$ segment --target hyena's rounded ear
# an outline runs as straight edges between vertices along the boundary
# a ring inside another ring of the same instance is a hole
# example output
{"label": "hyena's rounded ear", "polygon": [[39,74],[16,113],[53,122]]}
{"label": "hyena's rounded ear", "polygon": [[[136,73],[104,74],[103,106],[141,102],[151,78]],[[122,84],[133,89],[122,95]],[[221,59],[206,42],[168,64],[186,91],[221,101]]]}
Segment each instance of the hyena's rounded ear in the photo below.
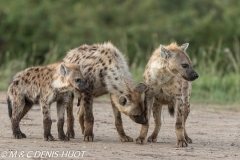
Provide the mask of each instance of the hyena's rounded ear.
{"label": "hyena's rounded ear", "polygon": [[171,58],[173,56],[173,52],[172,52],[164,47],[163,45],[160,45],[160,52],[161,58],[162,58],[166,60],[169,58]]}
{"label": "hyena's rounded ear", "polygon": [[125,95],[121,95],[119,98],[119,104],[123,106],[125,106],[127,102],[127,97]]}
{"label": "hyena's rounded ear", "polygon": [[186,43],[184,44],[180,47],[185,53],[189,45],[189,43]]}
{"label": "hyena's rounded ear", "polygon": [[61,75],[65,77],[67,74],[68,76],[69,70],[69,68],[63,63],[61,63],[60,66],[59,70]]}
{"label": "hyena's rounded ear", "polygon": [[136,86],[137,91],[141,94],[148,90],[148,87],[145,83],[141,82]]}

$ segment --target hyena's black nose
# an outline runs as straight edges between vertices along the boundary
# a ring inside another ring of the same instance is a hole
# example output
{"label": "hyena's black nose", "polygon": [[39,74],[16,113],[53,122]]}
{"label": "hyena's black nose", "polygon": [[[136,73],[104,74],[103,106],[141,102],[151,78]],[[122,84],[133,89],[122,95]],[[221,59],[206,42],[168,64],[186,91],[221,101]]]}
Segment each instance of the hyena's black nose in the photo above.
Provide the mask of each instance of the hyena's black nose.
{"label": "hyena's black nose", "polygon": [[84,90],[87,90],[89,88],[87,84],[84,84]]}
{"label": "hyena's black nose", "polygon": [[196,79],[199,77],[198,73],[196,73],[192,76]]}
{"label": "hyena's black nose", "polygon": [[146,124],[148,122],[144,115],[136,115],[138,116],[133,116],[133,119],[136,123],[141,124]]}
{"label": "hyena's black nose", "polygon": [[79,86],[80,93],[81,92],[86,92],[89,88],[88,84],[86,82],[82,81],[82,82]]}

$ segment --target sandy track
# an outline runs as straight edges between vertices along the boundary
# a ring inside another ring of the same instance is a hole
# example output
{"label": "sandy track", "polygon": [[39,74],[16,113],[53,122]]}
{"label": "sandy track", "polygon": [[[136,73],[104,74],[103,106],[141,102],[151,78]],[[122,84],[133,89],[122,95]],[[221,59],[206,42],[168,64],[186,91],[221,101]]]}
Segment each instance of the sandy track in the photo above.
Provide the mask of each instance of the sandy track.
{"label": "sandy track", "polygon": [[[219,111],[221,112],[204,111],[203,109],[196,109],[202,106],[195,106],[191,111],[187,123],[187,127],[188,135],[193,139],[193,144],[189,144],[188,148],[175,148],[176,139],[174,129],[174,118],[170,117],[165,108],[162,119],[163,123],[157,143],[148,143],[144,145],[137,145],[132,142],[124,143],[120,142],[114,125],[114,118],[112,112],[111,107],[109,102],[102,102],[98,101],[94,103],[94,108],[95,122],[94,126],[95,142],[84,142],[80,129],[79,123],[75,120],[75,130],[76,138],[67,142],[63,142],[59,140],[48,142],[43,141],[42,136],[42,119],[39,106],[34,106],[21,122],[20,126],[22,131],[27,135],[27,138],[18,140],[12,138],[12,134],[10,126],[10,121],[7,112],[7,107],[4,94],[0,94],[0,129],[0,159],[78,159],[82,156],[84,157],[80,159],[167,159],[240,159],[240,113]],[[123,121],[126,134],[134,138],[138,136],[141,126],[133,122],[123,114]],[[54,103],[51,109],[53,122],[52,129],[52,135],[57,138],[56,108]],[[153,119],[151,116],[151,126],[148,135],[153,131]],[[75,105],[74,110],[76,115],[77,108]],[[16,152],[16,158],[8,158],[14,156]],[[44,151],[48,151],[50,156]],[[1,156],[6,153],[6,157]],[[27,153],[29,157],[27,158]],[[42,153],[42,158],[40,156]]]}

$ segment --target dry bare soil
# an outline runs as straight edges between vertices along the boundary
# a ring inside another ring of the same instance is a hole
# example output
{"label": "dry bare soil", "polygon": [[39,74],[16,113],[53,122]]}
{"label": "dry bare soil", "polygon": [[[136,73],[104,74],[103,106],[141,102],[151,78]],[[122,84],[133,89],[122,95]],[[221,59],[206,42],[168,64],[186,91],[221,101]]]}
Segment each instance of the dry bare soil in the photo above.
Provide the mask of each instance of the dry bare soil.
{"label": "dry bare soil", "polygon": [[[48,142],[42,140],[43,127],[42,129],[42,118],[39,106],[34,106],[26,116],[22,120],[20,125],[22,132],[27,135],[27,139],[13,139],[10,124],[10,120],[7,112],[6,95],[1,92],[0,97],[0,159],[75,159],[125,159],[179,159],[240,159],[240,112],[229,112],[215,109],[211,110],[211,106],[194,105],[187,121],[187,129],[189,136],[193,139],[193,144],[189,144],[188,148],[175,148],[176,139],[174,129],[174,125],[175,119],[169,116],[166,109],[164,109],[162,119],[163,124],[157,142],[155,143],[147,143],[143,145],[137,145],[132,142],[124,143],[120,142],[114,124],[114,119],[109,101],[95,101],[94,106],[94,111],[95,119],[94,130],[95,138],[94,142],[85,142],[84,143],[79,124],[75,119],[75,128],[76,138],[66,142],[61,141],[57,139],[57,133],[56,110],[55,104],[51,107],[53,123],[52,126],[52,134],[57,140]],[[123,115],[123,121],[126,134],[134,138],[138,136],[141,126],[130,120],[127,116]],[[149,136],[153,129],[153,119],[151,116],[151,126],[148,135]],[[74,112],[76,118],[77,107],[75,101]]]}

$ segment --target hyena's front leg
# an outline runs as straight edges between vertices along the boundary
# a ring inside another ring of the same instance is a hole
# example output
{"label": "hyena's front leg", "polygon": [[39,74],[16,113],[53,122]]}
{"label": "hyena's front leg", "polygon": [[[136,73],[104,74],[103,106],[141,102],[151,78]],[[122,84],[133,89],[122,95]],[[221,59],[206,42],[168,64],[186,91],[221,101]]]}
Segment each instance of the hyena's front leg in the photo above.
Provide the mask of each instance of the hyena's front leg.
{"label": "hyena's front leg", "polygon": [[150,98],[146,97],[146,104],[145,102],[146,108],[145,114],[147,121],[147,123],[142,125],[142,126],[139,137],[135,140],[135,143],[140,144],[144,144],[146,141],[146,137],[148,132],[150,120],[150,117],[153,104],[153,97]]}
{"label": "hyena's front leg", "polygon": [[43,127],[44,131],[43,138],[45,141],[53,141],[54,139],[54,138],[51,134],[51,127],[52,123],[51,116],[50,104],[41,103],[41,108],[43,116]]}
{"label": "hyena's front leg", "polygon": [[82,97],[83,96],[79,95],[78,100],[78,105],[80,105],[78,111],[77,110],[78,119],[81,129],[83,136],[84,134],[84,129],[85,131],[84,124],[84,111],[85,113],[84,108],[82,104],[83,103],[82,98]]}
{"label": "hyena's front leg", "polygon": [[183,96],[183,100],[185,109],[184,120],[184,130],[185,138],[187,142],[188,143],[192,143],[192,139],[187,135],[186,128],[185,126],[187,118],[190,112],[190,99],[191,91],[192,87],[191,82],[189,82],[185,81],[183,84],[182,88]]}
{"label": "hyena's front leg", "polygon": [[85,113],[84,108],[83,106],[80,106],[78,112],[78,118],[82,132],[83,136],[84,134],[84,129],[85,131],[84,122],[84,111]]}
{"label": "hyena's front leg", "polygon": [[155,99],[152,110],[153,114],[153,116],[155,124],[153,134],[152,132],[151,136],[148,137],[148,142],[156,142],[157,140],[158,134],[160,130],[161,126],[161,116],[162,106],[160,102],[156,99]]}
{"label": "hyena's front leg", "polygon": [[188,146],[187,142],[185,138],[185,108],[182,101],[180,96],[176,98],[176,119],[175,130],[177,138],[177,144],[176,142],[177,147],[186,147]]}
{"label": "hyena's front leg", "polygon": [[192,140],[188,135],[186,131],[186,126],[185,126],[187,118],[190,112],[190,104],[188,104],[184,107],[186,107],[186,111],[184,115],[184,132],[185,138],[187,142],[188,143],[192,143]]}
{"label": "hyena's front leg", "polygon": [[84,141],[93,141],[94,137],[93,130],[94,119],[92,106],[93,104],[93,96],[90,94],[84,93],[81,99],[81,106],[79,107],[84,107]]}
{"label": "hyena's front leg", "polygon": [[61,100],[57,101],[57,114],[58,120],[57,124],[58,132],[58,138],[63,141],[68,141],[69,139],[65,134],[63,128],[64,124],[64,120],[65,108],[67,104],[67,102],[64,102],[62,98]]}
{"label": "hyena's front leg", "polygon": [[69,98],[66,106],[67,118],[67,127],[66,136],[70,138],[74,138],[75,137],[74,126],[74,119],[73,112],[73,108],[74,94],[72,92],[68,92],[68,95],[67,95]]}
{"label": "hyena's front leg", "polygon": [[114,115],[115,119],[115,124],[117,131],[119,135],[120,140],[123,142],[133,142],[133,139],[125,134],[122,123],[122,120],[121,113],[116,106],[112,100],[112,95],[110,95],[111,99],[111,102]]}

